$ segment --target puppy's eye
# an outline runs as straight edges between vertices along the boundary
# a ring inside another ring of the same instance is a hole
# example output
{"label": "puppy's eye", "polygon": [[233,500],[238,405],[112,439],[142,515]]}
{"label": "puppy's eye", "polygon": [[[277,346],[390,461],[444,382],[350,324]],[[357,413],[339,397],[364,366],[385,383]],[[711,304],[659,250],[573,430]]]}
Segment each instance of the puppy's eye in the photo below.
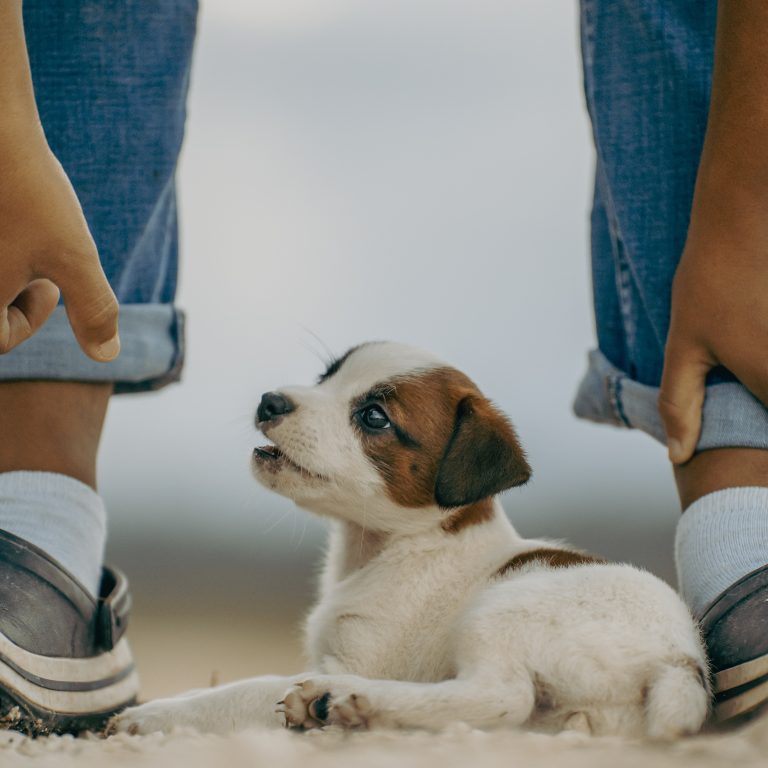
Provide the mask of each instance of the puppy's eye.
{"label": "puppy's eye", "polygon": [[378,405],[370,405],[360,411],[359,418],[366,427],[376,430],[386,429],[390,426],[390,422],[385,412]]}

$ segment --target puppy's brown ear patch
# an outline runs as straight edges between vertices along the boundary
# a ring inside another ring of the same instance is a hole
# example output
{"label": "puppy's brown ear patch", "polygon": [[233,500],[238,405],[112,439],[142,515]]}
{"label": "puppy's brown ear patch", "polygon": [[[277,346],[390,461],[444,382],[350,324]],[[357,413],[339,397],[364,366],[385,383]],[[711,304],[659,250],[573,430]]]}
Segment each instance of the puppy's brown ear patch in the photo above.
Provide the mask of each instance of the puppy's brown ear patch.
{"label": "puppy's brown ear patch", "polygon": [[526,483],[532,473],[511,424],[487,399],[477,395],[469,395],[460,401],[457,408],[454,428],[438,470],[435,486],[435,499],[440,506],[447,508],[464,506],[494,495],[506,489]]}

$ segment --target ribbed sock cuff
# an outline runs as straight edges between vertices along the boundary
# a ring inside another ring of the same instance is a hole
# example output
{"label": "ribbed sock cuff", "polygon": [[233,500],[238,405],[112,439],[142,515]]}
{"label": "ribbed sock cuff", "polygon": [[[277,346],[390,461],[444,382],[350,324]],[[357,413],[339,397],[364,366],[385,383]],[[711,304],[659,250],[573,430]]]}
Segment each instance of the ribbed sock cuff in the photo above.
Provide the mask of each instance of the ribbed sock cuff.
{"label": "ribbed sock cuff", "polygon": [[106,514],[102,498],[90,487],[68,476],[47,472],[17,471],[0,473],[0,528],[14,534],[43,550],[82,583],[94,596],[98,595],[106,538]]}
{"label": "ribbed sock cuff", "polygon": [[680,592],[696,617],[700,617],[714,600],[733,583],[752,571],[768,563],[768,487],[740,487],[713,492],[697,500],[682,515],[677,528],[675,544],[675,555]]}

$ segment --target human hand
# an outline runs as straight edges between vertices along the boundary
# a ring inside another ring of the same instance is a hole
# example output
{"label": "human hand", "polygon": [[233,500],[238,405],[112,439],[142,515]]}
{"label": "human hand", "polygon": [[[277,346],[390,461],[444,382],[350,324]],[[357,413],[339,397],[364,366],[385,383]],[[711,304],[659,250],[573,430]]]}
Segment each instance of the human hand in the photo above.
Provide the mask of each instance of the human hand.
{"label": "human hand", "polygon": [[700,434],[702,409],[705,393],[705,378],[712,367],[722,365],[734,374],[764,405],[768,406],[768,223],[763,215],[741,229],[732,222],[725,205],[705,224],[693,222],[687,243],[673,283],[671,317],[659,402],[659,407],[667,434],[670,460],[677,465],[692,458]]}
{"label": "human hand", "polygon": [[101,267],[97,251],[73,188],[61,165],[50,150],[40,127],[26,123],[19,130],[5,124],[0,134],[0,270],[0,354],[7,352],[26,340],[42,326],[56,307],[61,290],[70,324],[83,351],[96,361],[109,361],[118,355],[120,347],[117,325],[118,304]]}

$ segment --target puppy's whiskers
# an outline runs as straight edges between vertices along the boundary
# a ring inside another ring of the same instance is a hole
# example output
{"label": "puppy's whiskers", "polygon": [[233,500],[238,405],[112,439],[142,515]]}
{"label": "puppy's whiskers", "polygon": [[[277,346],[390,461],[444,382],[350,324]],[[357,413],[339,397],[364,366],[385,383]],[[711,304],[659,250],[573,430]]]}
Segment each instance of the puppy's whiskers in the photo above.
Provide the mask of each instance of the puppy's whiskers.
{"label": "puppy's whiskers", "polygon": [[279,525],[285,520],[287,516],[293,512],[295,517],[296,510],[294,506],[293,508],[290,508],[282,514],[265,529],[261,530],[261,535],[265,535],[271,532],[273,529]]}
{"label": "puppy's whiskers", "polygon": [[362,522],[360,539],[359,546],[359,556],[362,560],[364,545],[365,535],[367,527],[367,507],[364,501],[362,509]]}
{"label": "puppy's whiskers", "polygon": [[[295,551],[300,549],[307,530],[307,523],[308,519],[306,515],[302,515],[303,519],[303,525],[301,535],[298,542],[295,546]],[[298,514],[298,509],[293,510]]]}
{"label": "puppy's whiskers", "polygon": [[249,428],[253,429],[253,420],[256,409],[255,405],[252,410],[247,411],[242,411],[236,414],[222,422],[222,426],[230,427],[231,426],[245,423]]}
{"label": "puppy's whiskers", "polygon": [[336,356],[325,341],[317,334],[315,332],[303,325],[300,325],[303,331],[313,337],[322,347],[325,354],[321,354],[318,350],[311,347],[302,341],[302,345],[306,349],[311,352],[325,365],[327,365],[334,360]]}

